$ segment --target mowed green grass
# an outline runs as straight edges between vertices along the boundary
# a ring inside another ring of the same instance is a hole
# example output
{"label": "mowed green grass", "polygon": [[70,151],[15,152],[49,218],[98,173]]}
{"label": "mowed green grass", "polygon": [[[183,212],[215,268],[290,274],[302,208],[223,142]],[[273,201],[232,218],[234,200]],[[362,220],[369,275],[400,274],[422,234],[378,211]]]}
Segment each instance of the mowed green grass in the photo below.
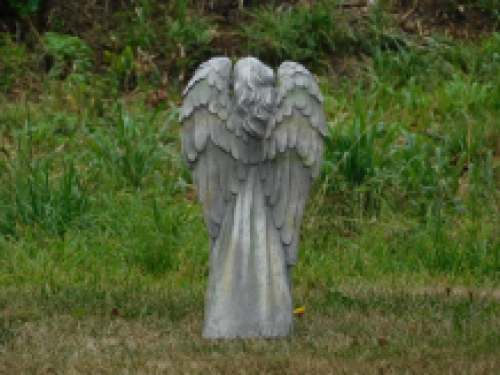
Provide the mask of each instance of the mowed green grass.
{"label": "mowed green grass", "polygon": [[[498,291],[474,289],[472,302],[465,289],[452,290],[449,296],[442,288],[420,288],[404,286],[399,283],[384,285],[363,284],[309,289],[298,287],[294,291],[299,300],[308,295],[306,313],[296,320],[294,337],[287,340],[201,340],[203,290],[199,287],[173,288],[164,282],[143,285],[86,287],[62,287],[44,291],[19,288],[2,293],[2,316],[7,323],[2,330],[2,372],[11,374],[40,373],[243,373],[305,373],[309,372],[348,373],[478,373],[495,374],[498,370],[498,314],[500,309]],[[119,315],[113,316],[114,307]]]}
{"label": "mowed green grass", "polygon": [[305,314],[296,317],[295,335],[288,340],[201,340],[204,294],[208,273],[208,240],[189,176],[179,154],[178,93],[172,92],[171,106],[154,110],[142,105],[145,94],[107,102],[97,111],[86,97],[73,97],[70,85],[62,97],[49,81],[40,102],[0,102],[0,374],[100,373],[387,373],[414,374],[431,373],[500,374],[500,235],[499,231],[500,79],[500,39],[497,34],[471,45],[411,51],[374,53],[358,81],[342,81],[337,77],[319,76],[331,133],[326,143],[324,169],[311,194],[303,224],[299,261],[293,272],[295,306],[306,306]]}

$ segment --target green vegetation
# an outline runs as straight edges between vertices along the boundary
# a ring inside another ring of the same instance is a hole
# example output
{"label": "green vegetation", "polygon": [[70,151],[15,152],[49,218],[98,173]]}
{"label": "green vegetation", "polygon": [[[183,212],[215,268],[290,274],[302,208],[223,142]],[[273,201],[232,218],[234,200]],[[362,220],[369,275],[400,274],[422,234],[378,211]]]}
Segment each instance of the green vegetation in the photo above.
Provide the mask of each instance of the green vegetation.
{"label": "green vegetation", "polygon": [[91,49],[79,38],[60,34],[53,32],[45,32],[42,37],[43,45],[47,55],[44,57],[50,58],[52,63],[49,69],[49,76],[56,77],[60,77],[70,75],[81,75],[88,74],[92,67],[93,53]]}
{"label": "green vegetation", "polygon": [[[334,367],[348,373],[393,373],[499,372],[500,314],[500,189],[500,34],[494,33],[465,43],[437,35],[422,37],[402,34],[381,9],[371,10],[360,22],[318,5],[281,11],[268,7],[254,9],[234,37],[241,41],[235,57],[251,53],[276,66],[283,59],[299,60],[316,71],[324,97],[329,129],[322,175],[314,186],[303,223],[299,261],[293,272],[295,305],[307,307],[304,316],[296,319],[296,335],[292,340],[211,342],[201,340],[203,298],[208,272],[208,243],[200,209],[194,197],[192,183],[180,156],[178,112],[182,74],[187,75],[218,46],[210,44],[218,25],[178,0],[163,19],[149,1],[140,1],[133,12],[120,14],[124,22],[112,35],[117,43],[104,51],[103,66],[96,66],[94,52],[85,40],[53,32],[42,33],[32,49],[3,33],[0,42],[0,148],[0,374],[153,372],[224,373],[228,372],[327,373]],[[147,105],[148,90],[161,85],[160,59],[173,69],[166,87],[168,101],[153,108]],[[352,78],[333,76],[330,55],[338,54],[353,65]],[[12,94],[24,86],[22,100]]]}
{"label": "green vegetation", "polygon": [[470,7],[473,7],[481,9],[488,12],[498,21],[500,21],[500,1],[498,0],[470,0],[465,3]]}
{"label": "green vegetation", "polygon": [[38,12],[42,6],[43,0],[29,0],[25,1],[19,0],[8,0],[7,5],[14,10],[21,16]]}

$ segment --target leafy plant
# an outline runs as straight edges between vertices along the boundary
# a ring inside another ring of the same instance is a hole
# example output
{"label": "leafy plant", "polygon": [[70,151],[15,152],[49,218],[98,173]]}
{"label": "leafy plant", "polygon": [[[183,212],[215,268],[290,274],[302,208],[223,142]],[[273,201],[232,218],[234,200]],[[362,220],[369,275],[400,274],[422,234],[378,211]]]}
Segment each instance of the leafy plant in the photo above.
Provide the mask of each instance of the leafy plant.
{"label": "leafy plant", "polygon": [[114,78],[116,82],[122,86],[125,91],[131,88],[133,78],[135,78],[134,58],[131,46],[126,46],[121,53],[114,53],[110,51],[104,51],[104,61],[110,65],[110,71]]}
{"label": "leafy plant", "polygon": [[73,79],[80,80],[84,80],[89,73],[93,63],[93,52],[82,40],[77,37],[53,32],[45,32],[42,37],[46,57],[52,59],[52,65],[49,72],[50,77],[65,78],[69,76]]}
{"label": "leafy plant", "polygon": [[29,14],[38,12],[40,9],[44,0],[8,0],[8,5],[13,9],[21,16]]}

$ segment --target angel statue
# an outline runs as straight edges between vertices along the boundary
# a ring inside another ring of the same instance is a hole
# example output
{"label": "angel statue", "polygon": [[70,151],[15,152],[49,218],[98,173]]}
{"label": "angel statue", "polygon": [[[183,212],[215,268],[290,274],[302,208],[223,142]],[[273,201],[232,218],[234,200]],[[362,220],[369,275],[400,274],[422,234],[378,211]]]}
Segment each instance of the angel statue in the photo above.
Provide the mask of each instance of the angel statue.
{"label": "angel statue", "polygon": [[239,60],[233,69],[231,59],[218,56],[202,64],[197,70],[184,91],[180,120],[182,124],[182,151],[185,162],[192,174],[210,240],[209,282],[206,296],[203,338],[265,337],[282,337],[293,333],[293,309],[290,270],[297,260],[300,226],[311,183],[318,175],[321,167],[323,151],[323,137],[327,134],[321,94],[310,72],[298,63],[284,62],[278,69],[278,89],[273,70],[255,58],[249,57]]}

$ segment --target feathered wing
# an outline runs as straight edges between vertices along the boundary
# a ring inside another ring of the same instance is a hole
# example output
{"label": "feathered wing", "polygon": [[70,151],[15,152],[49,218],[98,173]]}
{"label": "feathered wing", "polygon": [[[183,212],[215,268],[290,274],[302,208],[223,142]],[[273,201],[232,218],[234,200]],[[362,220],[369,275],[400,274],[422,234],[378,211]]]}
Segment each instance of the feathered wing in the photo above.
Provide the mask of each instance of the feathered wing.
{"label": "feathered wing", "polygon": [[183,94],[184,98],[180,116],[180,120],[183,125],[182,132],[182,151],[185,162],[192,173],[193,179],[211,241],[212,247],[219,234],[228,203],[239,189],[238,170],[238,158],[232,156],[236,150],[233,131],[228,128],[228,118],[231,112],[231,100],[229,96],[229,89],[231,78],[232,64],[229,58],[220,57],[211,59],[200,66],[187,86]]}
{"label": "feathered wing", "polygon": [[276,112],[265,140],[265,164],[262,175],[264,183],[267,204],[271,211],[273,224],[280,231],[281,239],[285,249],[288,265],[294,265],[297,260],[298,244],[302,217],[312,181],[317,177],[321,168],[323,152],[323,138],[327,133],[325,116],[322,105],[323,100],[317,85],[309,71],[299,64],[291,62],[284,62],[278,70],[279,85]]}

